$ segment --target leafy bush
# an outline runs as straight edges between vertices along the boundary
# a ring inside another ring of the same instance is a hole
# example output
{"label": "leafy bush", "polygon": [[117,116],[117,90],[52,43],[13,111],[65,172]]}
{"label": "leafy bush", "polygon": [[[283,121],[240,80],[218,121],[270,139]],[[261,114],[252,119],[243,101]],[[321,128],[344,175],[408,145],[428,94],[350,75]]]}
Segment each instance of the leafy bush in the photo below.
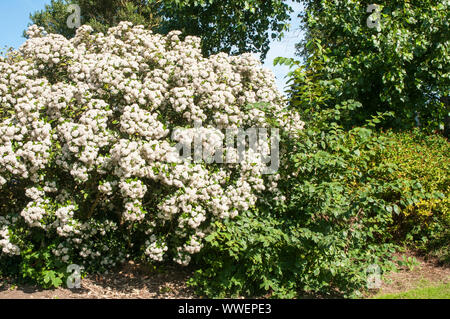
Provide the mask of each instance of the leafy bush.
{"label": "leafy bush", "polygon": [[[400,0],[363,1],[357,0],[335,1],[327,0],[299,0],[305,7],[299,19],[306,36],[297,47],[305,60],[305,66],[315,79],[315,84],[320,81],[329,83],[321,87],[330,94],[327,103],[320,107],[332,107],[351,98],[362,103],[362,108],[355,110],[345,121],[359,126],[378,112],[395,111],[395,117],[387,118],[381,123],[385,128],[402,129],[415,127],[417,115],[422,125],[434,129],[440,129],[441,125],[449,129],[450,125],[449,82],[450,74],[448,46],[449,42],[449,1],[414,0],[410,1]],[[371,13],[366,10],[375,3],[377,9]],[[377,25],[368,26],[372,20],[377,20]]]}
{"label": "leafy bush", "polygon": [[[355,296],[365,289],[372,264],[377,264],[381,272],[396,269],[391,258],[392,253],[407,244],[426,249],[433,246],[444,249],[449,247],[448,188],[449,174],[448,141],[442,137],[426,135],[418,130],[403,133],[379,132],[372,130],[384,115],[373,118],[366,127],[357,127],[347,131],[336,124],[359,104],[354,101],[348,101],[332,110],[315,112],[306,126],[298,135],[295,144],[283,143],[287,148],[283,158],[285,164],[279,185],[284,201],[277,201],[265,206],[259,206],[259,210],[240,215],[236,221],[216,223],[216,231],[206,238],[207,243],[200,263],[205,263],[189,283],[209,296],[247,295],[251,296],[268,294],[274,297],[301,297],[309,294]],[[441,253],[443,260],[449,256]]]}
{"label": "leafy bush", "polygon": [[[398,202],[401,208],[401,214],[396,216],[394,232],[398,238],[403,240],[424,252],[430,250],[438,249],[443,245],[448,248],[450,244],[450,157],[450,144],[448,140],[438,135],[426,134],[418,128],[412,131],[396,133],[391,132],[381,133],[390,138],[391,142],[382,155],[384,161],[388,161],[395,165],[388,178],[392,181],[396,180],[403,181],[405,187],[402,192]],[[412,181],[408,186],[406,181]]]}
{"label": "leafy bush", "polygon": [[346,132],[336,123],[341,115],[358,106],[356,102],[350,101],[333,109],[317,113],[316,120],[307,124],[304,130],[299,132],[293,141],[290,137],[281,145],[286,145],[279,187],[281,194],[278,199],[262,204],[257,211],[238,216],[236,222],[216,222],[217,230],[205,238],[208,243],[199,262],[205,263],[189,283],[207,296],[244,295],[258,295],[269,293],[274,297],[296,297],[309,294],[357,296],[360,291],[365,289],[372,265],[377,264],[381,271],[392,269],[393,263],[388,259],[396,249],[389,231],[395,214],[400,212],[395,203],[395,193],[401,187],[396,181],[386,182],[383,178],[385,171],[390,169],[391,164],[383,162],[381,154],[390,141],[385,137],[376,134],[369,128],[375,124],[371,121],[367,127],[358,127]]}
{"label": "leafy bush", "polygon": [[[411,127],[418,111],[422,122],[433,128],[446,113],[445,106],[440,99],[445,96],[448,71],[443,64],[434,62],[446,60],[445,48],[432,45],[447,41],[439,31],[448,25],[443,4],[416,6],[398,1],[384,10],[381,32],[362,27],[368,15],[363,4],[352,0],[352,6],[343,7],[341,2],[319,1],[305,1],[308,10],[304,17],[309,32],[305,46],[306,63],[280,57],[274,62],[296,67],[289,75],[290,108],[299,112],[307,127],[295,135],[283,137],[284,150],[278,186],[280,192],[276,197],[264,196],[255,209],[240,215],[232,222],[228,220],[215,222],[215,231],[206,237],[207,245],[197,261],[200,268],[189,283],[200,292],[213,297],[235,295],[257,296],[268,294],[273,297],[300,297],[306,294],[355,296],[366,289],[370,271],[378,266],[381,272],[395,268],[390,255],[406,243],[416,245],[436,240],[448,241],[448,141],[415,133],[379,133],[376,126]],[[422,29],[427,16],[435,16],[432,33]],[[410,41],[405,21],[413,25],[413,37],[422,41]],[[416,47],[429,47],[430,59],[423,59],[423,52]],[[412,66],[414,72],[404,72]],[[417,143],[425,143],[424,147],[417,147]],[[355,41],[344,41],[353,37]],[[396,49],[386,49],[393,45]],[[434,65],[421,68],[425,64]]]}
{"label": "leafy bush", "polygon": [[[265,112],[277,115],[275,121],[279,127],[301,129],[303,122],[290,119],[282,98],[275,87],[273,74],[261,68],[258,60],[251,55],[229,56],[224,53],[202,58],[199,38],[187,37],[181,42],[178,30],[163,36],[124,21],[106,33],[91,34],[92,28],[88,26],[79,27],[75,37],[69,40],[60,35],[44,33],[42,28],[30,27],[27,40],[18,52],[0,60],[0,104],[2,117],[0,125],[0,265],[18,265],[9,269],[46,285],[57,285],[65,275],[65,266],[73,263],[82,266],[88,271],[103,271],[128,259],[139,258],[153,262],[172,260],[186,266],[193,255],[201,250],[204,238],[210,231],[210,224],[228,217],[233,217],[255,205],[259,192],[276,190],[276,175],[262,175],[265,165],[260,154],[248,148],[242,155],[243,162],[229,161],[222,165],[210,163],[204,153],[223,141],[222,129],[229,128],[270,127]],[[203,148],[200,160],[183,151],[199,140]],[[258,147],[265,149],[270,143],[262,140]],[[232,155],[235,149],[227,148],[227,155]],[[264,105],[263,111],[250,105]]]}

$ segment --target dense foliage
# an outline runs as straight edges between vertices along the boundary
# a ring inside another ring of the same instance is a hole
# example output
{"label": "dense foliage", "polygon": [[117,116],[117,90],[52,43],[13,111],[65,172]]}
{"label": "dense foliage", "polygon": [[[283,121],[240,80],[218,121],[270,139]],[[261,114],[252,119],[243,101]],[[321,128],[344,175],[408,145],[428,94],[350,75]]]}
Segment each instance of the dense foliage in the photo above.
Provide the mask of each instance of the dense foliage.
{"label": "dense foliage", "polygon": [[[283,57],[275,61],[293,67],[289,75],[288,101],[276,90],[273,74],[261,68],[260,61],[247,53],[231,57],[226,53],[266,52],[270,34],[277,38],[285,29],[290,7],[282,1],[103,1],[79,0],[84,25],[76,31],[66,27],[68,1],[54,0],[45,10],[32,15],[33,21],[58,34],[45,34],[42,27],[32,26],[27,33],[29,40],[17,51],[0,60],[0,273],[17,274],[47,287],[63,284],[69,263],[81,265],[89,272],[101,272],[130,259],[161,265],[164,261],[197,267],[189,283],[199,294],[211,297],[246,296],[288,297],[319,296],[359,296],[366,290],[374,269],[384,272],[396,268],[390,256],[407,245],[449,262],[450,232],[450,145],[447,139],[424,130],[397,130],[414,126],[417,121],[428,128],[439,129],[449,111],[448,1],[383,1],[378,28],[367,26],[367,1],[341,0],[304,0],[306,11],[301,17],[307,32],[305,41],[298,46],[305,63]],[[264,155],[275,141],[259,140],[257,150],[248,148],[239,162],[236,150],[228,144],[224,152],[234,160],[223,163],[211,162],[211,151],[224,142],[224,131],[228,129],[275,128],[280,132],[280,165],[276,174],[264,174]],[[200,158],[186,156],[183,151],[199,141],[203,148]]]}
{"label": "dense foliage", "polygon": [[[355,100],[346,100],[331,108],[325,106],[339,90],[330,90],[334,82],[321,79],[314,71],[291,59],[281,58],[275,62],[294,66],[290,81],[291,108],[300,110],[301,117],[306,121],[305,129],[293,136],[287,135],[281,144],[285,146],[283,154],[279,186],[283,200],[270,201],[265,205],[259,205],[255,211],[239,215],[235,221],[216,222],[216,231],[206,237],[207,244],[199,262],[200,268],[189,283],[201,293],[209,296],[248,295],[268,295],[274,297],[299,297],[307,295],[358,296],[367,289],[371,269],[378,266],[381,272],[396,268],[391,261],[391,255],[406,244],[416,248],[446,250],[449,246],[449,182],[450,170],[448,154],[450,145],[446,139],[436,135],[430,136],[418,131],[399,133],[376,131],[377,125],[394,114],[379,112],[363,125],[350,128],[353,115],[363,106]],[[319,69],[325,69],[324,56],[314,55],[308,60]],[[442,260],[448,259],[448,253],[441,253]]]}
{"label": "dense foliage", "polygon": [[61,34],[69,38],[75,36],[75,29],[68,27],[66,21],[70,14],[67,10],[69,4],[78,4],[81,10],[81,23],[92,26],[95,31],[106,33],[109,27],[117,25],[121,21],[129,21],[137,25],[140,24],[152,29],[156,32],[166,34],[172,30],[181,30],[186,35],[201,36],[203,52],[208,55],[220,52],[233,53],[256,52],[266,56],[271,38],[280,38],[288,27],[289,15],[292,9],[283,0],[244,0],[223,1],[213,0],[185,0],[181,1],[165,0],[52,0],[50,5],[46,6],[45,10],[39,11],[30,16],[33,23],[43,27],[49,32]]}
{"label": "dense foliage", "polygon": [[201,293],[211,297],[235,295],[257,296],[264,295],[278,298],[310,296],[358,296],[367,289],[368,279],[375,264],[382,273],[396,268],[391,254],[407,245],[424,250],[440,250],[439,257],[448,262],[450,209],[448,141],[440,136],[427,136],[417,131],[408,133],[379,133],[373,130],[380,117],[375,118],[365,127],[356,127],[348,131],[339,126],[340,117],[359,105],[350,102],[315,114],[315,120],[309,120],[285,155],[285,168],[282,172],[279,186],[285,201],[266,206],[259,206],[257,211],[239,215],[236,220],[216,223],[216,231],[206,237],[207,244],[199,262],[201,266],[190,283]]}
{"label": "dense foliage", "polygon": [[299,297],[306,293],[324,295],[338,295],[355,296],[366,287],[369,266],[378,264],[382,269],[391,266],[387,261],[395,246],[388,241],[391,237],[387,229],[393,222],[391,192],[399,187],[394,183],[385,183],[382,179],[387,164],[381,160],[380,154],[387,142],[386,138],[377,136],[368,128],[359,127],[347,132],[335,122],[349,105],[331,111],[323,111],[296,136],[285,155],[285,166],[281,173],[280,189],[285,199],[261,207],[254,213],[249,213],[238,216],[237,221],[218,223],[218,229],[206,238],[208,244],[202,261],[208,265],[197,272],[191,283],[202,293],[212,296],[269,294],[274,297]]}
{"label": "dense foliage", "polygon": [[[394,111],[396,116],[384,122],[383,126],[397,129],[415,126],[417,115],[420,125],[440,130],[445,125],[450,134],[450,104],[448,98],[450,90],[450,55],[449,2],[444,0],[434,1],[412,0],[367,1],[347,0],[302,0],[305,10],[300,16],[306,34],[305,40],[298,45],[299,53],[305,58],[306,66],[317,80],[330,82],[325,88],[330,95],[325,107],[330,107],[349,99],[359,101],[363,107],[351,115],[352,124],[361,124],[377,112]],[[379,7],[379,16],[374,12],[367,12],[368,5],[375,2]],[[322,64],[310,63],[310,57],[320,57]]]}
{"label": "dense foliage", "polygon": [[[450,262],[450,167],[450,144],[448,140],[438,135],[432,135],[426,134],[418,129],[413,131],[396,133],[389,132],[385,135],[392,140],[390,145],[382,155],[382,160],[394,164],[393,168],[389,175],[389,180],[396,181],[404,185],[398,200],[402,213],[396,217],[395,227],[392,231],[398,239],[402,239],[413,247],[428,255],[433,255],[438,250],[437,257],[444,262]],[[408,184],[407,181],[414,181]]]}
{"label": "dense foliage", "polygon": [[[230,159],[221,164],[208,160],[216,145],[223,147],[224,129],[268,128],[274,124],[291,132],[302,129],[303,123],[285,109],[285,104],[275,87],[273,73],[260,67],[260,62],[250,54],[232,56],[222,53],[205,58],[201,54],[199,38],[188,36],[181,42],[178,30],[163,36],[127,22],[122,22],[116,27],[110,28],[107,34],[93,33],[91,26],[82,26],[71,40],[55,34],[44,35],[42,28],[30,26],[28,39],[16,54],[0,60],[0,105],[3,112],[0,127],[0,258],[3,265],[17,265],[19,273],[40,281],[58,283],[68,264],[75,263],[90,271],[102,271],[132,257],[154,262],[170,260],[187,266],[192,255],[200,251],[211,224],[225,218],[232,218],[255,205],[261,192],[277,192],[278,174],[264,175],[265,163],[262,158],[272,142],[259,138],[257,148],[244,148],[242,154],[237,154],[234,145],[227,144],[225,155]],[[192,143],[200,143],[201,158],[190,152]],[[269,124],[265,113],[278,115]]]}

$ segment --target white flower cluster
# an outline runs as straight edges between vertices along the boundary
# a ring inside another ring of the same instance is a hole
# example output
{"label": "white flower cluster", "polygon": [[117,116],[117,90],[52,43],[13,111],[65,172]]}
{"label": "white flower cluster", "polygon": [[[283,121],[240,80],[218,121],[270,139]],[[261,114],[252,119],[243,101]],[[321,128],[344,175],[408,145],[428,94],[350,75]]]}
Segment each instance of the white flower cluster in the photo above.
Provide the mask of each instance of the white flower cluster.
{"label": "white flower cluster", "polygon": [[[90,268],[94,265],[98,268],[94,271],[104,271],[120,263],[125,261],[126,254],[124,249],[117,249],[117,245],[104,239],[118,230],[118,226],[113,221],[98,221],[90,220],[86,222],[80,222],[74,219],[68,218],[64,226],[70,222],[73,230],[70,234],[64,233],[58,234],[62,237],[63,241],[59,243],[57,247],[51,252],[63,262],[69,262],[70,258],[77,258],[81,257],[85,265]],[[64,219],[71,215],[71,210],[74,206],[69,206],[58,210],[58,215]],[[56,222],[54,226],[60,227],[62,223]],[[128,240],[125,236],[124,240]]]}
{"label": "white flower cluster", "polygon": [[77,230],[74,226],[75,223],[73,219],[76,208],[74,205],[69,205],[67,206],[61,207],[55,211],[56,220],[53,224],[59,236],[64,237],[68,237],[73,234],[79,234],[79,230]]}
{"label": "white flower cluster", "polygon": [[8,226],[9,226],[13,221],[14,223],[16,218],[12,217],[12,221],[0,216],[0,244],[1,252],[7,255],[19,255],[20,253],[20,248],[16,245],[10,242],[10,231]]}
{"label": "white flower cluster", "polygon": [[163,239],[158,239],[155,235],[151,235],[149,241],[148,239],[145,243],[146,247],[145,254],[150,258],[153,260],[158,261],[162,261],[163,259],[164,253],[168,250],[168,246],[167,245],[164,241]]}
{"label": "white flower cluster", "polygon": [[[0,120],[0,192],[9,192],[9,184],[19,180],[27,185],[25,194],[29,200],[16,212],[28,226],[56,232],[64,242],[53,253],[66,261],[74,250],[82,259],[102,258],[101,265],[112,265],[126,257],[122,251],[114,256],[97,234],[113,232],[122,225],[129,231],[137,223],[149,237],[142,248],[150,259],[160,261],[170,255],[181,264],[188,264],[191,255],[200,251],[205,234],[214,220],[233,217],[256,204],[259,192],[266,190],[276,191],[276,176],[265,178],[262,172],[265,165],[260,154],[252,148],[243,154],[243,160],[217,165],[209,162],[185,161],[180,154],[177,142],[187,146],[200,137],[203,152],[212,156],[213,151],[223,140],[222,130],[228,128],[270,127],[268,114],[278,122],[278,126],[293,131],[303,129],[303,123],[293,111],[286,109],[283,98],[276,89],[273,73],[261,68],[261,62],[250,54],[231,56],[221,53],[208,57],[202,57],[199,38],[188,36],[181,40],[179,30],[163,36],[124,21],[107,32],[94,34],[89,26],[80,26],[74,38],[68,40],[58,35],[47,35],[35,25],[28,30],[29,39],[20,48],[20,57],[12,61],[0,57],[0,107],[8,115]],[[4,222],[0,221],[3,252],[17,253],[15,246],[8,242]],[[95,227],[95,217],[107,218]],[[265,110],[250,106],[255,103],[263,104]],[[236,156],[232,149],[226,149],[227,156]],[[259,146],[262,151],[269,148],[268,143]],[[169,247],[172,242],[182,243],[177,247]],[[176,128],[188,128],[171,135]],[[0,209],[0,216],[12,213]]]}
{"label": "white flower cluster", "polygon": [[40,198],[34,201],[30,201],[25,208],[21,211],[21,215],[24,219],[27,224],[31,227],[35,227],[46,228],[46,224],[42,220],[49,214],[48,210],[46,210],[46,206],[48,206],[49,202],[48,200],[44,200]]}

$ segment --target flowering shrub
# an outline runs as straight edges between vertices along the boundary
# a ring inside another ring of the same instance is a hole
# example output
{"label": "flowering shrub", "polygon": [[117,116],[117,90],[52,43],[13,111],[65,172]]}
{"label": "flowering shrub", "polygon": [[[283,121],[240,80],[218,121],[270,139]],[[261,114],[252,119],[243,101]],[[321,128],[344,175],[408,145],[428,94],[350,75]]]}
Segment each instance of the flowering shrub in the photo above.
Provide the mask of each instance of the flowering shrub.
{"label": "flowering shrub", "polygon": [[[301,114],[303,119],[310,116],[307,127],[293,137],[281,136],[281,143],[287,151],[282,154],[278,188],[286,200],[261,203],[254,212],[240,214],[234,219],[217,220],[215,230],[206,237],[202,254],[196,256],[202,266],[188,282],[198,293],[209,297],[268,296],[277,298],[312,297],[361,297],[364,292],[377,286],[372,280],[375,268],[383,275],[406,263],[393,260],[393,253],[407,247],[416,249],[445,263],[450,262],[449,169],[449,142],[438,135],[428,135],[418,130],[411,132],[377,132],[372,128],[388,114],[381,114],[369,121],[365,127],[355,127],[347,131],[338,123],[360,104],[354,101],[349,101],[332,109],[318,110],[311,115],[312,106]],[[320,97],[320,83],[315,89],[303,90],[296,102],[308,103],[309,96]]]}
{"label": "flowering shrub", "polygon": [[397,182],[402,187],[397,192],[397,204],[400,209],[400,213],[396,214],[395,224],[393,230],[397,237],[403,240],[412,247],[429,256],[434,256],[443,262],[450,262],[450,175],[450,159],[448,155],[450,151],[450,145],[448,140],[438,134],[425,133],[417,128],[411,131],[395,132],[389,131],[385,133],[392,141],[390,145],[382,154],[382,160],[391,162],[396,165],[386,175],[385,179]]}
{"label": "flowering shrub", "polygon": [[[347,131],[338,124],[342,117],[359,105],[354,100],[333,108],[318,111],[305,128],[293,137],[281,136],[282,144],[287,151],[281,154],[284,165],[280,168],[279,190],[286,201],[268,201],[257,206],[256,212],[239,214],[234,220],[217,220],[215,230],[206,236],[203,253],[196,256],[204,266],[195,272],[188,282],[198,293],[209,297],[266,296],[277,298],[297,298],[317,296],[326,297],[359,297],[368,287],[372,267],[378,266],[381,274],[393,270],[392,253],[399,248],[389,231],[393,221],[393,214],[385,208],[394,204],[397,199],[388,197],[396,190],[396,182],[386,182],[385,173],[392,165],[381,157],[390,139],[379,135],[371,129],[375,123],[370,121],[366,127],[357,127]],[[305,92],[304,98],[311,92]],[[381,114],[377,120],[385,115]]]}
{"label": "flowering shrub", "polygon": [[[251,149],[246,150],[241,162],[213,163],[182,158],[177,145],[191,144],[194,138],[200,138],[204,149],[211,149],[220,142],[225,128],[244,129],[252,127],[268,128],[274,125],[292,131],[302,129],[303,125],[298,116],[287,111],[282,96],[277,92],[271,72],[260,67],[260,62],[251,55],[229,56],[222,53],[205,58],[201,55],[199,38],[189,36],[180,41],[178,30],[163,36],[127,22],[123,22],[106,33],[92,34],[90,26],[82,26],[71,40],[55,34],[45,34],[43,29],[32,25],[27,32],[29,38],[14,56],[0,59],[0,260],[18,259],[25,276],[30,267],[41,267],[44,273],[29,276],[48,276],[47,269],[64,269],[69,263],[76,263],[94,271],[101,271],[127,259],[139,256],[151,261],[171,260],[187,266],[192,255],[200,251],[213,222],[226,218],[232,218],[255,205],[261,192],[277,192],[277,174],[263,175],[264,164],[261,154]],[[260,149],[266,149],[268,144],[260,143]],[[194,128],[196,123],[201,123],[201,128]],[[275,121],[268,121],[268,113]]]}

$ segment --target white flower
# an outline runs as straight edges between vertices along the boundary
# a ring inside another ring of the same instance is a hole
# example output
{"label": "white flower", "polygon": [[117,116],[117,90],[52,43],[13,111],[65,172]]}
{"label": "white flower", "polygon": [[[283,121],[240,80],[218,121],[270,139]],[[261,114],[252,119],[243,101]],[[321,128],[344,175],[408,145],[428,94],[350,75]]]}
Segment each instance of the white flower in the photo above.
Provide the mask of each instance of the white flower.
{"label": "white flower", "polygon": [[[20,60],[0,58],[0,104],[9,116],[0,120],[0,189],[20,181],[26,186],[25,194],[29,200],[19,212],[19,221],[64,241],[64,245],[55,249],[53,253],[66,263],[75,252],[87,261],[98,258],[100,265],[111,266],[126,258],[126,254],[114,253],[114,249],[104,248],[97,242],[119,227],[112,219],[120,215],[119,225],[125,229],[143,229],[149,238],[142,249],[150,259],[161,262],[169,249],[175,252],[175,261],[186,266],[193,255],[202,249],[202,240],[210,225],[218,219],[231,218],[256,205],[259,193],[265,189],[277,195],[277,179],[262,176],[264,165],[261,154],[271,149],[269,143],[260,143],[257,150],[246,149],[240,157],[233,145],[226,148],[224,162],[220,165],[209,165],[225,142],[226,129],[271,127],[266,117],[274,117],[279,126],[291,133],[303,128],[303,123],[296,112],[287,109],[282,95],[277,91],[273,74],[261,68],[259,60],[251,54],[232,56],[222,53],[203,58],[199,38],[188,36],[182,41],[178,30],[163,36],[125,21],[105,33],[92,34],[92,27],[84,26],[77,29],[75,37],[69,40],[60,35],[46,35],[41,27],[31,26],[27,32],[29,38],[19,49]],[[10,242],[9,227],[0,217],[0,247],[5,254],[16,254],[21,250]],[[248,108],[249,104],[263,102],[267,110]],[[180,154],[181,149],[192,150],[194,145],[200,154]],[[0,216],[11,215],[6,206]],[[168,247],[173,242],[182,243],[177,247]],[[96,217],[106,218],[98,225]],[[161,229],[170,229],[170,233],[161,233]]]}

